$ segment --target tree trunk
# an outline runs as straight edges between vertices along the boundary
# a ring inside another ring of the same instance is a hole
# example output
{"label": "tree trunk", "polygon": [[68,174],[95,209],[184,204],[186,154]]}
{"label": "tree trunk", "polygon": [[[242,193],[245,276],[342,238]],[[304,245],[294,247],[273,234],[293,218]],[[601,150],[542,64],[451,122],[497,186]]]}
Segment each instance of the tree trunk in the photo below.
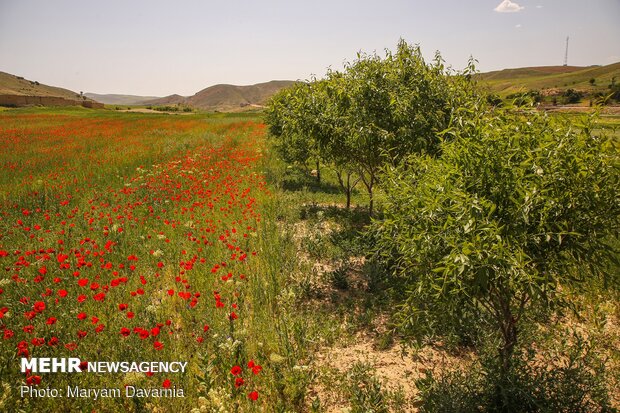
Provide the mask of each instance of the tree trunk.
{"label": "tree trunk", "polygon": [[369,172],[369,177],[367,180],[366,178],[363,171],[360,171],[360,177],[366,188],[369,196],[369,216],[372,217],[373,213],[374,202],[373,191],[373,187],[375,182],[374,178],[374,174],[370,173]]}
{"label": "tree trunk", "polygon": [[350,209],[351,197],[351,193],[352,189],[350,185],[350,173],[347,173],[346,193],[346,209],[348,210]]}
{"label": "tree trunk", "polygon": [[496,385],[495,394],[496,407],[506,406],[509,401],[505,392],[506,388],[510,386],[510,377],[513,364],[514,351],[517,344],[518,334],[517,321],[511,309],[509,301],[501,300],[501,316],[500,327],[503,341],[499,349],[500,373],[499,381]]}
{"label": "tree trunk", "polygon": [[320,163],[317,159],[316,164],[316,169],[317,173],[316,175],[317,179],[317,183],[319,183],[320,185],[321,180]]}

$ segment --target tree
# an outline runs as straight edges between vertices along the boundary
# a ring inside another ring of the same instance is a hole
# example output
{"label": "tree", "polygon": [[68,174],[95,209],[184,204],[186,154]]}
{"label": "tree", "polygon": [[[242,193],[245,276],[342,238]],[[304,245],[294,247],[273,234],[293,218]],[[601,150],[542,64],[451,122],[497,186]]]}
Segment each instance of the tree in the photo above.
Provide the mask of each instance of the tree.
{"label": "tree", "polygon": [[[620,201],[616,192],[620,182],[617,153],[608,140],[592,134],[592,126],[588,120],[577,130],[565,121],[550,119],[538,113],[517,114],[498,109],[471,117],[471,108],[462,108],[469,120],[460,123],[458,113],[452,123],[458,126],[444,132],[452,137],[441,144],[442,157],[414,156],[401,166],[389,168],[384,178],[387,202],[383,220],[374,222],[371,233],[376,241],[375,254],[391,271],[393,279],[406,294],[399,314],[403,330],[430,337],[442,323],[459,323],[459,316],[465,311],[479,315],[476,328],[483,328],[482,320],[489,320],[501,344],[497,354],[502,377],[508,377],[515,347],[519,338],[519,327],[531,309],[550,310],[565,304],[561,297],[562,290],[586,285],[598,279],[609,280],[619,275],[607,271],[606,263],[617,257],[617,243],[620,226]],[[498,383],[498,395],[501,399],[502,383]]]}
{"label": "tree", "polygon": [[376,54],[359,53],[356,60],[345,65],[344,71],[329,71],[324,80],[315,80],[280,94],[269,105],[266,120],[272,135],[278,137],[284,153],[298,147],[298,138],[305,139],[308,146],[316,149],[316,157],[334,167],[349,204],[352,187],[361,180],[369,195],[369,214],[373,214],[375,189],[380,180],[381,171],[386,164],[396,163],[411,153],[437,153],[439,143],[438,132],[448,127],[452,112],[462,104],[484,98],[476,94],[471,75],[475,70],[472,62],[462,74],[445,69],[439,53],[431,65],[425,62],[419,47],[409,45],[401,39],[395,53],[387,52],[384,58]]}
{"label": "tree", "polygon": [[358,54],[357,60],[347,65],[343,74],[341,107],[343,120],[339,151],[347,154],[349,161],[355,168],[369,195],[369,211],[372,216],[374,205],[374,188],[379,182],[382,169],[388,164],[393,164],[413,153],[437,154],[440,140],[437,133],[448,126],[452,112],[462,104],[484,99],[476,93],[471,77],[475,70],[472,60],[463,73],[455,73],[445,68],[439,52],[432,63],[426,63],[418,46],[411,46],[401,39],[394,54],[388,51],[384,59],[377,55]]}
{"label": "tree", "polygon": [[301,165],[304,169],[308,170],[308,163],[314,162],[318,171],[317,179],[320,183],[320,159],[321,155],[318,151],[317,142],[314,138],[315,130],[315,109],[313,103],[316,83],[310,82],[298,82],[291,87],[282,90],[272,97],[265,112],[265,122],[268,126],[270,135],[276,139],[276,149],[285,161],[289,163]]}

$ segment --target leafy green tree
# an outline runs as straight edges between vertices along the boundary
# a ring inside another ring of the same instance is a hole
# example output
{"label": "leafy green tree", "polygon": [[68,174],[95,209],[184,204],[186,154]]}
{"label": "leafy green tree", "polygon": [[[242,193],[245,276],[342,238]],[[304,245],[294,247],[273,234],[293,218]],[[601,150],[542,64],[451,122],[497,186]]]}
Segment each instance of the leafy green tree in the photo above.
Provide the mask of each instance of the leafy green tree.
{"label": "leafy green tree", "polygon": [[[403,299],[399,315],[402,329],[421,338],[428,337],[441,330],[442,324],[459,324],[462,313],[478,314],[476,328],[483,328],[487,319],[500,344],[497,353],[502,378],[508,377],[515,347],[519,338],[519,327],[531,310],[551,310],[565,305],[562,293],[601,279],[608,281],[619,275],[608,271],[605,263],[617,258],[617,242],[620,225],[620,213],[618,153],[608,139],[593,134],[589,119],[578,130],[561,120],[550,119],[541,114],[517,114],[498,109],[471,118],[471,109],[464,107],[465,121],[457,113],[453,122],[455,126],[444,132],[452,137],[441,144],[442,157],[415,156],[399,167],[388,168],[384,180],[387,203],[383,220],[374,222],[371,232],[376,240],[375,253],[391,270]],[[498,395],[501,399],[502,383],[498,383]]]}
{"label": "leafy green tree", "polygon": [[448,127],[453,112],[465,103],[485,99],[476,93],[471,76],[475,69],[472,62],[462,74],[446,69],[438,53],[433,63],[426,63],[418,46],[411,46],[401,39],[395,53],[387,52],[384,58],[376,54],[359,54],[356,60],[346,64],[343,71],[329,71],[324,80],[315,80],[280,93],[271,102],[267,111],[266,121],[272,135],[279,139],[281,150],[287,160],[304,160],[312,156],[328,163],[335,169],[349,206],[351,191],[358,181],[362,182],[368,192],[370,215],[374,207],[374,191],[379,182],[381,171],[386,164],[399,162],[402,158],[412,153],[424,153],[437,154],[440,140],[437,133]]}
{"label": "leafy green tree", "polygon": [[314,94],[316,89],[316,82],[298,82],[291,87],[282,90],[272,97],[265,113],[265,121],[269,128],[270,135],[276,139],[276,149],[285,162],[299,165],[306,170],[309,171],[309,164],[313,163],[317,169],[317,179],[320,183],[320,168],[321,154],[318,150],[318,144],[314,136],[316,132],[316,111],[320,109],[316,107]]}

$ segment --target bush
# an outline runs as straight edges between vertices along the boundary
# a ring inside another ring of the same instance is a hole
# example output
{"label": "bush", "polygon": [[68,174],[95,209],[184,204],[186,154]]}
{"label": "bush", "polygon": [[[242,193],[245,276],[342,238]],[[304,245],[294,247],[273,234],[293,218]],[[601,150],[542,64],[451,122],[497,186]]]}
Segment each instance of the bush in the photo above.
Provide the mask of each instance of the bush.
{"label": "bush", "polygon": [[531,90],[527,92],[520,92],[507,95],[507,99],[512,100],[514,105],[519,106],[524,106],[531,105],[542,102],[542,96],[539,91]]}
{"label": "bush", "polygon": [[550,312],[565,305],[560,293],[564,289],[588,285],[599,280],[609,280],[619,275],[607,271],[606,263],[617,257],[616,245],[620,223],[620,203],[616,192],[620,182],[617,153],[607,138],[592,135],[591,119],[587,119],[578,131],[564,120],[547,118],[543,113],[518,114],[496,109],[491,113],[481,113],[478,118],[447,131],[440,158],[416,156],[400,167],[389,168],[385,175],[386,206],[383,220],[374,222],[371,232],[376,241],[375,254],[391,271],[391,275],[407,294],[403,297],[399,315],[400,328],[405,332],[423,338],[455,328],[462,312],[473,314],[471,318],[478,329],[490,329],[500,342],[498,352],[503,380],[509,380],[520,328],[530,311]]}
{"label": "bush", "polygon": [[582,93],[575,90],[569,88],[562,93],[563,103],[566,104],[571,104],[580,102],[583,97]]}
{"label": "bush", "polygon": [[501,106],[503,105],[503,101],[499,95],[495,94],[489,94],[486,99],[487,103],[491,106]]}
{"label": "bush", "polygon": [[[515,362],[508,373],[507,380],[503,379],[501,368],[496,357],[491,353],[483,353],[480,361],[466,370],[459,370],[448,372],[427,372],[426,376],[416,382],[420,393],[421,404],[420,412],[486,412],[541,413],[569,412],[573,413],[614,412],[610,402],[604,357],[593,351],[593,346],[582,337],[575,335],[568,342],[565,338],[554,344],[554,352],[537,353],[522,346],[516,354]],[[557,355],[563,356],[561,362]],[[498,398],[498,393],[504,397]]]}

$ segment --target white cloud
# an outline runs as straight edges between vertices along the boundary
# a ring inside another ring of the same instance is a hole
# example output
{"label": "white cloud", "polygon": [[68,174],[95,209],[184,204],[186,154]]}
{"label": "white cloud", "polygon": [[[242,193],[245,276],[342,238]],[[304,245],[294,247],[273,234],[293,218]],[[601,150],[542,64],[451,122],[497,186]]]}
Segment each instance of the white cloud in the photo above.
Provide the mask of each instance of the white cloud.
{"label": "white cloud", "polygon": [[544,7],[541,5],[537,5],[536,7],[537,9],[541,9]]}
{"label": "white cloud", "polygon": [[521,24],[517,24],[516,26],[515,24],[515,28],[520,28],[523,26]]}
{"label": "white cloud", "polygon": [[525,8],[518,4],[509,0],[503,0],[494,10],[494,11],[502,13],[518,12]]}

